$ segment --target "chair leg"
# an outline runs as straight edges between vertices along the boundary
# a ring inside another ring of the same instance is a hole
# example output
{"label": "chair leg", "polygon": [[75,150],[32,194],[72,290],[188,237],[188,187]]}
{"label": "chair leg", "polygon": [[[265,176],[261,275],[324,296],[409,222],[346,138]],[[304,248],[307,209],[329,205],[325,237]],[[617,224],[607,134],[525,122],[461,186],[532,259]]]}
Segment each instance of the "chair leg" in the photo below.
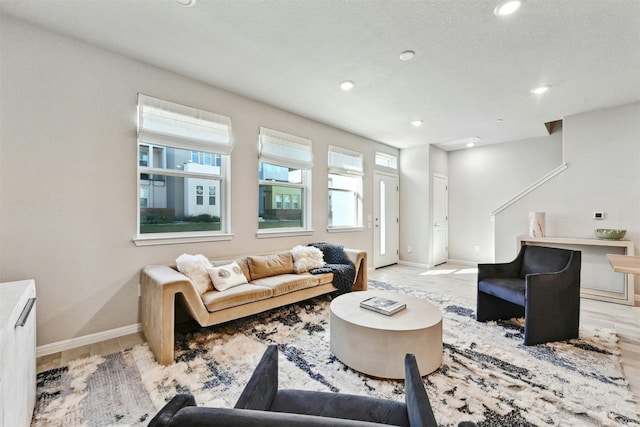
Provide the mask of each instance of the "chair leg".
{"label": "chair leg", "polygon": [[482,292],[478,292],[477,297],[477,303],[476,320],[482,322],[494,320],[517,318],[523,317],[525,313],[524,307],[520,306],[486,293]]}

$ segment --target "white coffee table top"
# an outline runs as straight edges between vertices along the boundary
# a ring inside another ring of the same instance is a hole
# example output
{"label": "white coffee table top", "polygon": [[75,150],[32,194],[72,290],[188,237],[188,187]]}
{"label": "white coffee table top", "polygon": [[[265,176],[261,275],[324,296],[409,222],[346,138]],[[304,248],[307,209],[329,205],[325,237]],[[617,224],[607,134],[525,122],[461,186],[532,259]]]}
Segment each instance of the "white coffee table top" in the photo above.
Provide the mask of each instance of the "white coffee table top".
{"label": "white coffee table top", "polygon": [[[353,292],[341,295],[332,301],[330,308],[330,347],[334,355],[346,365],[360,372],[377,377],[386,378],[403,379],[405,374],[404,367],[404,359],[407,352],[415,355],[420,373],[423,376],[435,371],[442,363],[442,316],[438,307],[423,299],[410,295],[376,290]],[[389,316],[360,307],[360,302],[374,296],[378,296],[405,303],[407,308]]]}
{"label": "white coffee table top", "polygon": [[[377,290],[370,291],[353,292],[339,296],[331,302],[331,311],[337,316],[350,323],[369,328],[390,331],[403,331],[424,329],[432,326],[442,321],[442,314],[436,306],[426,300],[405,294]],[[378,296],[405,303],[407,308],[389,316],[360,307],[358,303],[374,296]]]}

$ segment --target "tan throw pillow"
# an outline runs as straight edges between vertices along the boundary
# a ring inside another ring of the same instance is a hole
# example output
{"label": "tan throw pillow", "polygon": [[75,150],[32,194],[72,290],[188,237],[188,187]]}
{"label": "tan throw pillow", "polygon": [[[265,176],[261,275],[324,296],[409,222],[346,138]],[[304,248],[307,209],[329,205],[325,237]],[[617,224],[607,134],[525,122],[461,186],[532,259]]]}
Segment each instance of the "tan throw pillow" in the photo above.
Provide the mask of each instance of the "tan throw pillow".
{"label": "tan throw pillow", "polygon": [[274,276],[284,274],[293,273],[294,271],[292,258],[290,252],[283,252],[281,253],[264,256],[250,256],[248,259],[249,268],[251,276],[251,280],[256,280],[261,278]]}
{"label": "tan throw pillow", "polygon": [[233,263],[218,267],[211,267],[207,269],[209,276],[213,282],[213,286],[219,291],[224,291],[232,287],[247,283],[247,279],[244,275],[238,263],[234,261]]}
{"label": "tan throw pillow", "polygon": [[297,273],[303,273],[315,268],[323,267],[325,264],[322,251],[318,248],[311,246],[306,246],[298,245],[291,250],[294,266],[294,271]]}

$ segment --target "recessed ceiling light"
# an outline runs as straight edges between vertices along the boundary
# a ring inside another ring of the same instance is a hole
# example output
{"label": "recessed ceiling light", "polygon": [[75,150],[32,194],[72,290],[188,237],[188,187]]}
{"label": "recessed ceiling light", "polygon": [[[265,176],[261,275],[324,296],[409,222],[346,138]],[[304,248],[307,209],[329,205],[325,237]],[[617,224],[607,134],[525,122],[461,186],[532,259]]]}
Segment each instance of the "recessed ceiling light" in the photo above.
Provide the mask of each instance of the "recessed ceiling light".
{"label": "recessed ceiling light", "polygon": [[538,94],[536,95],[542,94],[548,91],[550,87],[551,86],[546,85],[538,87],[537,87],[529,91],[533,94]]}
{"label": "recessed ceiling light", "polygon": [[499,123],[503,123],[504,119],[500,118],[498,118],[497,120],[496,118],[496,123],[501,124]]}
{"label": "recessed ceiling light", "polygon": [[494,15],[501,17],[503,16],[507,16],[512,14],[518,10],[522,4],[524,0],[504,0],[499,3],[494,9]]}
{"label": "recessed ceiling light", "polygon": [[419,127],[423,124],[423,120],[414,120],[416,121],[412,121],[411,124],[412,125],[415,127]]}
{"label": "recessed ceiling light", "polygon": [[190,7],[195,5],[196,1],[197,0],[173,0],[175,3],[181,6],[186,7]]}
{"label": "recessed ceiling light", "polygon": [[354,86],[355,85],[353,81],[347,80],[340,82],[340,87],[343,91],[347,91],[351,90]]}
{"label": "recessed ceiling light", "polygon": [[475,144],[472,142],[468,142],[466,145],[466,147],[470,148],[474,146]]}
{"label": "recessed ceiling light", "polygon": [[406,50],[399,55],[399,58],[403,61],[407,61],[413,59],[415,55],[415,52],[411,50]]}

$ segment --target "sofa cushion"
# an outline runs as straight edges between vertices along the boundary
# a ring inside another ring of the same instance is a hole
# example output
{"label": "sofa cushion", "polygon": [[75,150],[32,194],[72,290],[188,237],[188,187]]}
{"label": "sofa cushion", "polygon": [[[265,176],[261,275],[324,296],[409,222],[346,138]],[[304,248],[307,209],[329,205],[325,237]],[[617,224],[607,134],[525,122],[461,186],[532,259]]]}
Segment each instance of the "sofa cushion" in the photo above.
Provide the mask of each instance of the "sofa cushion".
{"label": "sofa cushion", "polygon": [[320,278],[308,273],[303,273],[301,274],[283,274],[276,276],[268,277],[252,281],[251,283],[257,285],[269,288],[273,290],[273,296],[276,296],[296,291],[297,290],[313,287],[320,284]]}
{"label": "sofa cushion", "polygon": [[249,280],[251,276],[250,274],[247,257],[239,257],[235,258],[216,260],[209,260],[213,267],[217,267],[230,264],[235,261],[240,267],[245,277]]}
{"label": "sofa cushion", "polygon": [[207,269],[209,275],[215,289],[219,291],[224,291],[232,287],[249,282],[238,265],[235,261],[229,264],[218,267],[211,267]]}
{"label": "sofa cushion", "polygon": [[241,284],[221,292],[216,290],[207,292],[202,295],[202,299],[209,312],[213,312],[253,302],[270,298],[273,294],[273,290],[267,287],[250,284]]}
{"label": "sofa cushion", "polygon": [[255,281],[253,280],[284,274],[293,273],[294,271],[292,257],[290,252],[286,251],[271,255],[259,256],[248,256],[248,262],[250,274],[250,281]]}
{"label": "sofa cushion", "polygon": [[478,290],[521,306],[525,306],[525,280],[514,278],[488,278],[478,282]]}

